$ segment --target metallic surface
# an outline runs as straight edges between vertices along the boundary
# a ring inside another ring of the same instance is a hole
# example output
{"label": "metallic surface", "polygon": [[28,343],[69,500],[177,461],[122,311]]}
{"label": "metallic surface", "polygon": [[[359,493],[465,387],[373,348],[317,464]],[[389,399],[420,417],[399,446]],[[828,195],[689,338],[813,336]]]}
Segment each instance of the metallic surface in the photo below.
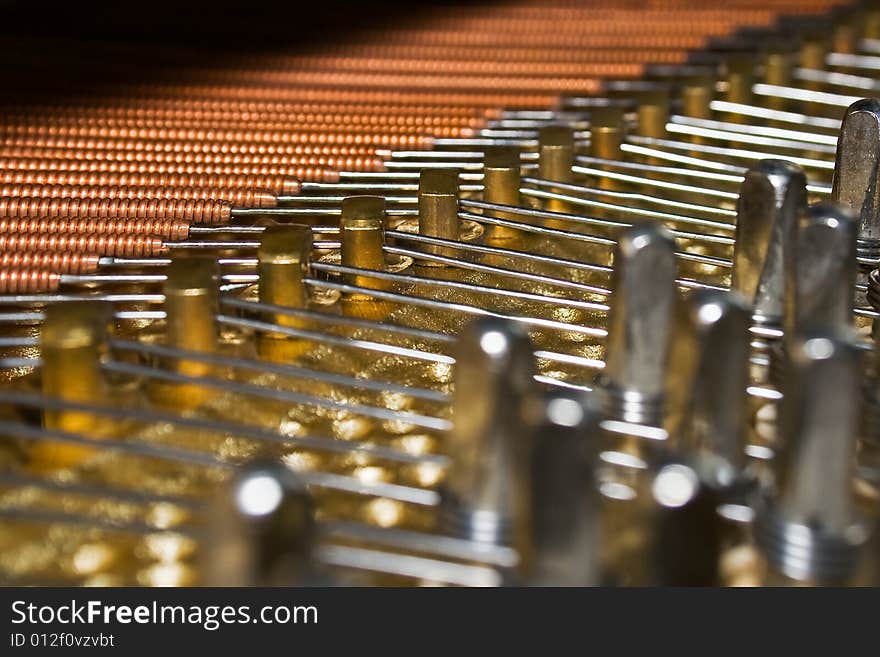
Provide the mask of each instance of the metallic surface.
{"label": "metallic surface", "polygon": [[877,583],[878,559],[867,547],[880,489],[876,348],[868,336],[880,296],[873,246],[875,99],[880,13],[830,0],[734,0],[714,9],[692,3],[526,2],[424,8],[303,41],[294,25],[278,45],[262,43],[259,25],[233,26],[261,42],[261,48],[238,50],[230,43],[151,47],[123,38],[38,40],[22,32],[4,51],[0,197],[0,583],[115,585],[593,585],[664,585]]}

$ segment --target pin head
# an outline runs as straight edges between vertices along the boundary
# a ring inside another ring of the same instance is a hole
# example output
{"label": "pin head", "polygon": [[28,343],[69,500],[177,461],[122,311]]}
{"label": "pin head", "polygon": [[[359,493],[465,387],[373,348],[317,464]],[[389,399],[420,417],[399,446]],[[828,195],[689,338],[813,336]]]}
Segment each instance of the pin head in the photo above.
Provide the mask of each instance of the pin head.
{"label": "pin head", "polygon": [[590,398],[575,390],[553,389],[544,394],[535,396],[530,423],[534,427],[530,461],[532,531],[528,584],[540,586],[589,586],[598,584],[598,505],[593,474],[593,455],[596,449],[599,415]]}
{"label": "pin head", "polygon": [[221,492],[215,502],[215,509],[211,516],[210,537],[204,548],[204,562],[207,584],[219,586],[270,585],[298,585],[309,576],[315,531],[313,502],[303,482],[295,472],[277,462],[262,462],[246,466]]}
{"label": "pin head", "polygon": [[452,169],[439,169],[427,168],[420,171],[418,200],[419,214],[419,234],[446,239],[457,240],[460,236],[460,224],[458,216],[459,171]]}
{"label": "pin head", "polygon": [[703,479],[710,485],[719,489],[731,486],[743,472],[745,459],[744,445],[748,375],[751,309],[738,293],[713,290],[696,290],[678,304],[676,323],[671,350],[669,372],[667,378],[667,428],[674,444],[686,452],[694,454]]}
{"label": "pin head", "polygon": [[[259,288],[260,301],[264,303],[293,308],[301,308],[306,305],[307,294],[303,280],[307,275],[312,248],[312,233],[308,226],[292,224],[269,226],[263,231],[257,256],[260,281]],[[283,324],[290,321],[282,316],[278,318]]]}
{"label": "pin head", "polygon": [[364,195],[362,196],[351,196],[343,199],[341,209],[342,223],[351,223],[363,220],[374,221],[378,219],[384,223],[386,208],[386,202],[384,197]]}
{"label": "pin head", "polygon": [[859,255],[871,258],[880,257],[880,117],[880,100],[871,98],[857,101],[848,108],[843,119],[838,139],[835,167],[832,188],[832,199],[849,207],[856,213],[858,222]]}
{"label": "pin head", "polygon": [[[217,260],[209,256],[188,256],[183,258],[174,258],[168,268],[165,287],[166,329],[166,340],[171,346],[186,350],[206,352],[212,352],[216,349],[218,332],[216,318],[218,302],[220,274]],[[182,373],[194,376],[203,376],[212,371],[208,363],[171,359],[170,366]]]}
{"label": "pin head", "polygon": [[590,154],[594,157],[606,159],[619,159],[621,154],[621,145],[623,138],[623,127],[622,112],[620,108],[615,106],[606,106],[593,109],[590,116]]}
{"label": "pin head", "polygon": [[492,542],[511,540],[511,535],[527,526],[528,458],[529,436],[523,417],[526,401],[534,389],[534,360],[530,339],[517,323],[495,318],[481,318],[466,328],[460,336],[456,351],[455,388],[453,407],[454,428],[449,437],[449,452],[453,459],[445,482],[444,501],[444,518],[450,530],[477,540]]}
{"label": "pin head", "polygon": [[539,148],[539,174],[541,178],[554,181],[567,182],[571,179],[571,169],[574,159],[574,136],[573,131],[570,127],[558,125],[551,125],[540,128],[538,136]]}
{"label": "pin head", "polygon": [[[384,234],[386,215],[385,198],[375,196],[356,196],[343,199],[340,236],[341,240],[341,261],[344,266],[377,271],[385,271],[384,243]],[[345,277],[347,281],[354,285],[365,287],[375,286],[375,280],[367,276],[352,275]]]}
{"label": "pin head", "polygon": [[516,147],[501,145],[487,147],[484,152],[484,167],[488,169],[515,169],[518,173],[520,166],[520,156],[519,151]]}
{"label": "pin head", "polygon": [[856,252],[856,221],[851,209],[835,202],[823,202],[809,207],[800,219],[793,256],[788,263],[785,329],[787,336],[806,329],[826,328],[830,330],[843,329],[852,323],[853,292],[856,280],[857,261]]}
{"label": "pin head", "polygon": [[792,250],[796,233],[797,220],[806,207],[806,178],[802,170],[793,164],[780,160],[763,160],[747,172],[741,186],[737,212],[736,238],[733,261],[732,288],[745,297],[752,306],[756,322],[771,324],[781,323],[784,313],[785,258]]}

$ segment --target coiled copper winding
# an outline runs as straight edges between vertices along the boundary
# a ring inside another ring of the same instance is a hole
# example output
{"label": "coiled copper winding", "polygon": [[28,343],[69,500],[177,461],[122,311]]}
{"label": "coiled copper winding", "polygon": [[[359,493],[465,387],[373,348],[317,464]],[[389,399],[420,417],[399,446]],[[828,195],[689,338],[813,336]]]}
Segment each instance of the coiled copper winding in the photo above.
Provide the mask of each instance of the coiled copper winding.
{"label": "coiled copper winding", "polygon": [[146,257],[158,255],[165,252],[167,248],[161,239],[153,236],[135,235],[55,234],[51,235],[17,234],[0,235],[0,251],[49,252],[61,252],[77,254],[89,254],[103,256],[128,257]]}
{"label": "coiled copper winding", "polygon": [[83,186],[8,184],[0,184],[0,197],[26,197],[46,199],[74,198],[79,199],[165,199],[190,200],[214,200],[227,201],[234,207],[245,207],[268,208],[277,207],[277,197],[269,191],[245,189],[217,189],[213,188],[160,186],[152,187],[102,186]]}
{"label": "coiled copper winding", "polygon": [[210,127],[239,129],[250,126],[258,127],[267,125],[303,129],[325,129],[329,126],[348,126],[352,129],[375,129],[386,127],[402,130],[417,130],[435,135],[444,130],[450,137],[454,134],[466,134],[486,125],[486,118],[481,116],[436,114],[424,115],[366,114],[300,113],[259,111],[160,109],[119,107],[115,113],[112,108],[100,108],[104,111],[85,110],[81,108],[51,111],[18,113],[18,108],[7,114],[10,123],[26,125],[79,126],[98,126],[160,129]]}
{"label": "coiled copper winding", "polygon": [[320,171],[329,167],[340,170],[373,171],[384,171],[384,163],[380,158],[358,157],[316,158],[322,161],[315,166],[306,168],[282,165],[250,165],[245,163],[229,164],[113,162],[69,160],[44,160],[36,158],[19,159],[13,158],[0,158],[0,169],[16,169],[34,171],[65,171],[107,173],[184,174],[230,175],[257,176],[281,176],[287,178],[310,179],[300,174],[312,171]]}
{"label": "coiled copper winding", "polygon": [[430,137],[420,134],[349,131],[322,131],[254,129],[193,129],[179,128],[163,129],[92,126],[67,126],[63,127],[32,125],[5,126],[6,134],[45,136],[139,140],[161,140],[206,141],[242,143],[367,145],[389,148],[427,148],[433,143]]}
{"label": "coiled copper winding", "polygon": [[109,144],[107,149],[99,149],[10,148],[0,147],[0,157],[9,161],[22,160],[28,161],[37,159],[53,161],[66,160],[80,162],[125,162],[182,165],[188,164],[226,166],[266,166],[287,167],[300,164],[313,164],[319,166],[332,166],[338,159],[334,156],[310,155],[302,156],[279,154],[255,154],[225,153],[219,149],[215,152],[190,151],[184,147],[177,151],[166,152],[162,149],[141,149],[136,143],[130,148],[126,146],[127,142],[122,141],[117,144]]}
{"label": "coiled copper winding", "polygon": [[87,199],[63,198],[59,199],[45,198],[0,198],[0,218],[9,218],[13,219],[50,217],[55,218],[126,219],[177,220],[200,224],[212,224],[228,222],[231,217],[231,204],[227,202],[206,200],[151,199]]}
{"label": "coiled copper winding", "polygon": [[301,168],[297,177],[278,175],[200,174],[102,172],[97,173],[60,171],[0,170],[0,183],[5,184],[122,187],[178,187],[236,189],[264,189],[277,194],[288,195],[298,194],[301,190],[300,179],[324,182],[337,182],[339,178],[338,173],[322,168]]}
{"label": "coiled copper winding", "polygon": [[[436,92],[407,89],[362,89],[259,86],[172,84],[160,85],[127,87],[119,89],[120,93],[129,96],[144,96],[175,101],[180,98],[209,101],[229,99],[244,101],[266,101],[280,103],[287,100],[309,102],[385,104],[392,103],[431,105],[438,107],[458,106],[470,109],[479,108],[518,107],[550,107],[557,101],[558,93],[489,92],[476,89],[465,92]],[[589,93],[598,93],[601,89],[601,81],[595,80]]]}
{"label": "coiled copper winding", "polygon": [[0,294],[26,294],[50,292],[55,290],[59,287],[61,278],[60,274],[44,270],[32,269],[12,269],[2,268],[0,272]]}
{"label": "coiled copper winding", "polygon": [[70,253],[36,252],[26,252],[20,251],[0,253],[0,269],[27,269],[51,271],[61,274],[83,274],[94,273],[98,268],[101,256],[88,254]]}
{"label": "coiled copper winding", "polygon": [[442,107],[428,104],[394,103],[377,104],[371,103],[295,102],[277,102],[269,100],[243,100],[234,98],[208,99],[178,98],[180,99],[100,97],[75,97],[70,106],[40,104],[12,106],[9,111],[12,115],[29,117],[38,116],[82,116],[108,120],[123,118],[161,118],[169,120],[200,120],[204,118],[249,117],[259,120],[264,116],[285,117],[301,114],[324,118],[321,122],[336,123],[351,119],[358,124],[362,120],[415,120],[432,117],[440,121],[453,120],[474,121],[477,127],[487,120],[499,118],[503,112],[496,108],[474,108],[458,106]]}
{"label": "coiled copper winding", "polygon": [[1,218],[0,223],[0,234],[83,234],[106,235],[151,235],[170,240],[181,240],[189,237],[189,223],[174,220],[130,219],[61,218],[45,219],[23,218]]}

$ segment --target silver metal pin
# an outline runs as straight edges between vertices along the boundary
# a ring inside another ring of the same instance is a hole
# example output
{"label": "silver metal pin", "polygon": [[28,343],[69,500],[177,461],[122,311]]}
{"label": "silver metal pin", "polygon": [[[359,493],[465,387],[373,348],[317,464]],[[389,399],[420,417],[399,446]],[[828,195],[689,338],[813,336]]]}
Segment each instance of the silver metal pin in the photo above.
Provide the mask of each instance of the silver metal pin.
{"label": "silver metal pin", "polygon": [[783,452],[780,456],[776,492],[762,500],[757,511],[755,526],[757,544],[773,570],[793,580],[818,584],[841,584],[851,580],[857,571],[862,552],[870,536],[870,527],[860,518],[852,489],[860,404],[860,351],[847,333],[820,331],[801,336],[789,345],[789,364],[782,407]]}
{"label": "silver metal pin", "polygon": [[722,490],[735,484],[745,467],[746,391],[749,380],[749,353],[751,310],[744,298],[735,292],[722,292],[711,290],[698,290],[679,302],[670,357],[671,366],[667,378],[667,405],[666,426],[673,442],[683,453],[692,455],[702,480],[715,489]]}
{"label": "silver metal pin", "polygon": [[599,583],[598,549],[598,502],[593,474],[593,453],[596,449],[599,414],[583,393],[571,390],[555,389],[533,401],[533,413],[538,416],[530,421],[535,428],[530,460],[531,482],[532,525],[529,563],[525,581],[532,586],[591,586]]}
{"label": "silver metal pin", "polygon": [[668,342],[676,293],[676,265],[673,239],[664,228],[650,224],[636,224],[622,233],[614,251],[611,305],[608,316],[608,335],[604,371],[597,380],[605,412],[609,419],[658,427],[662,418],[664,378],[667,364]]}
{"label": "silver metal pin", "polygon": [[849,106],[844,117],[838,142],[832,190],[832,199],[851,208],[858,215],[858,256],[875,260],[880,259],[880,101],[873,99],[861,99]]}
{"label": "silver metal pin", "polygon": [[448,533],[481,542],[507,545],[518,549],[527,544],[530,530],[528,495],[529,487],[528,452],[530,437],[523,416],[524,403],[534,392],[534,361],[530,341],[526,333],[514,323],[494,318],[481,318],[467,327],[460,336],[456,352],[455,388],[453,406],[454,428],[448,436],[448,449],[452,459],[441,496],[441,522]]}
{"label": "silver metal pin", "polygon": [[784,384],[786,361],[787,342],[806,330],[844,330],[852,326],[854,295],[857,265],[856,254],[856,218],[851,209],[838,203],[827,201],[809,207],[799,219],[791,257],[786,260],[785,269],[784,339],[774,344],[770,352],[770,381],[779,388]]}
{"label": "silver metal pin", "polygon": [[741,294],[752,304],[756,323],[776,327],[781,325],[784,312],[785,259],[790,253],[794,242],[797,220],[806,206],[806,177],[800,169],[787,161],[777,160],[763,160],[747,173],[742,185],[738,205],[738,214],[732,283],[732,289]]}

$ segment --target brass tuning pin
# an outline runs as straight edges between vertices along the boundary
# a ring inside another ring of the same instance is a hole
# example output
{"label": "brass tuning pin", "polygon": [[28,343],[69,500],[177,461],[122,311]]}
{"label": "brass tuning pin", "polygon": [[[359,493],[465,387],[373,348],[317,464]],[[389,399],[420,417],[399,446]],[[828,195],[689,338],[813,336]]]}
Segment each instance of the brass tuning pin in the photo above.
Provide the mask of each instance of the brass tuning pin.
{"label": "brass tuning pin", "polygon": [[[508,146],[493,146],[485,149],[483,172],[484,176],[484,185],[483,200],[488,203],[512,206],[517,206],[520,202],[521,170],[520,155],[518,148]],[[492,226],[486,230],[485,241],[488,246],[507,247],[516,244],[521,237],[520,231],[504,226]],[[516,214],[504,212],[493,212],[492,214],[502,219],[517,219]]]}
{"label": "brass tuning pin", "polygon": [[[543,126],[539,131],[538,139],[539,147],[539,177],[545,180],[564,183],[571,183],[573,179],[572,167],[574,163],[575,152],[574,133],[570,127],[561,125]],[[545,200],[545,210],[557,212],[570,212],[571,208],[569,203],[561,199],[551,198]]]}
{"label": "brass tuning pin", "polygon": [[[109,327],[112,316],[111,306],[100,302],[74,301],[47,306],[40,336],[43,364],[41,376],[42,393],[48,397],[75,403],[105,403],[111,388],[101,368],[101,362],[108,350]],[[34,445],[31,455],[32,466],[38,470],[72,466],[84,460],[94,452],[91,447],[41,441]],[[91,413],[77,410],[47,410],[44,414],[44,424],[47,429],[87,435],[100,435],[109,428],[110,423]]]}
{"label": "brass tuning pin", "polygon": [[[459,172],[454,169],[441,169],[427,168],[420,171],[418,194],[418,230],[420,235],[458,241],[461,237],[461,223],[458,216],[459,204]],[[439,246],[429,244],[424,246],[426,252],[438,255],[454,256],[454,252]],[[429,266],[435,264],[428,261]]]}

